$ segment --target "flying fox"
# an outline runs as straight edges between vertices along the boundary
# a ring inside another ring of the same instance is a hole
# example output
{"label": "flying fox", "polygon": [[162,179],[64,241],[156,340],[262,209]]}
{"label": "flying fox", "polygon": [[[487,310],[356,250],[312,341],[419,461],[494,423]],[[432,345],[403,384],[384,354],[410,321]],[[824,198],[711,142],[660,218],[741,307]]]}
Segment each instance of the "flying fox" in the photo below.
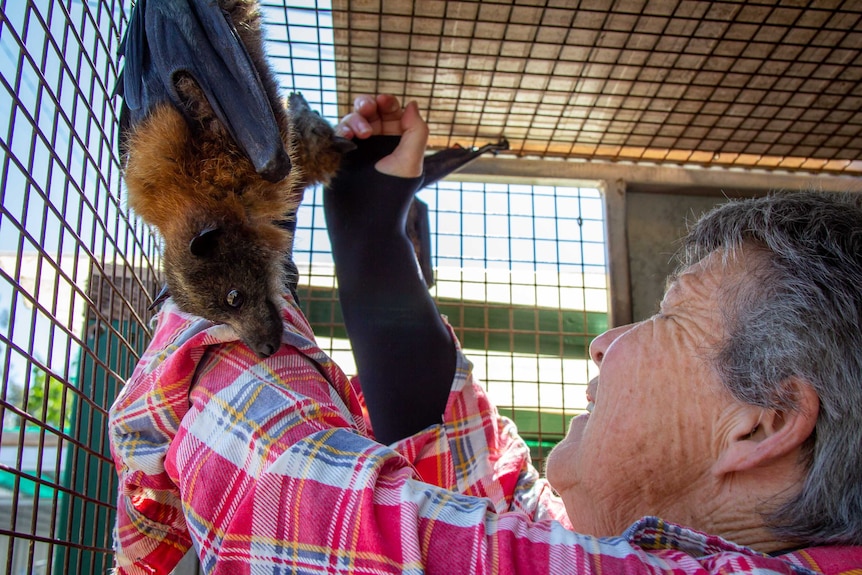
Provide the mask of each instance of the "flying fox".
{"label": "flying fox", "polygon": [[285,105],[264,51],[259,8],[256,0],[137,0],[119,51],[125,63],[116,90],[123,99],[120,116],[120,146],[129,207],[161,235],[166,289],[180,310],[232,327],[242,341],[263,359],[279,349],[283,330],[281,310],[285,285],[295,289],[295,269],[291,256],[296,214],[306,186],[328,182],[339,166],[341,156],[355,145],[335,135],[334,129],[295,92]]}

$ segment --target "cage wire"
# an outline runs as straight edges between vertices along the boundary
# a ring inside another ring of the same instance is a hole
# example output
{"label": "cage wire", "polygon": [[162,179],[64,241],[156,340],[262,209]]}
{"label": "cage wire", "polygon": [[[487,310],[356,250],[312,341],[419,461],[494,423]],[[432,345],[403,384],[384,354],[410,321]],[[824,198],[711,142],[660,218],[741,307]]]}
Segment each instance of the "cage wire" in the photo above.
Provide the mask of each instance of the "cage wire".
{"label": "cage wire", "polygon": [[[607,327],[607,283],[603,205],[598,188],[444,181],[420,191],[417,196],[429,206],[436,283],[431,290],[442,313],[446,315],[493,400],[503,414],[513,419],[531,446],[534,463],[541,467],[548,451],[565,433],[569,418],[585,409],[584,389],[591,376],[588,342]],[[335,26],[346,14],[323,3],[264,0],[261,4],[266,27],[267,49],[284,92],[301,91],[311,105],[333,122],[349,110],[357,92],[350,82],[356,74],[344,72],[345,47],[336,42],[346,31]],[[337,292],[319,190],[308,190],[298,214],[295,259],[300,269],[300,298],[321,345],[350,374],[355,368],[337,302]],[[382,67],[376,85],[358,82],[368,93],[393,92],[404,101],[415,97],[407,88],[388,84]],[[349,14],[367,11],[368,4],[350,4]],[[448,143],[468,146],[485,143],[469,139]],[[409,86],[423,92],[427,85]],[[488,138],[498,141],[500,132]]]}
{"label": "cage wire", "polygon": [[[146,310],[161,283],[158,239],[126,207],[117,142],[118,101],[112,97],[118,73],[116,53],[131,3],[118,0],[1,0],[0,5],[0,353],[0,573],[105,573],[111,566],[116,480],[106,435],[107,411],[152,336],[152,312]],[[536,463],[540,466],[549,448],[564,435],[568,418],[584,409],[583,389],[591,375],[588,341],[607,326],[607,292],[602,203],[599,188],[477,182],[454,178],[419,192],[429,206],[436,282],[432,291],[501,412],[514,419],[530,442]],[[345,111],[352,97],[338,81],[333,10],[327,2],[261,1],[268,53],[283,91],[301,91],[313,108],[334,122]],[[301,272],[300,299],[321,344],[349,374],[356,370],[341,318],[319,189],[308,189],[299,213],[294,255]]]}
{"label": "cage wire", "polygon": [[0,565],[3,573],[103,573],[110,567],[116,480],[106,435],[107,410],[150,338],[148,298],[157,282],[157,244],[147,230],[125,212],[116,144],[117,115],[112,94],[117,75],[115,55],[125,16],[120,2],[5,1],[0,4],[0,61],[3,88],[0,92],[0,198],[0,372],[3,378],[0,393]]}
{"label": "cage wire", "polygon": [[341,95],[382,90],[415,98],[429,117],[432,146],[483,144],[483,139],[505,133],[513,155],[541,157],[826,172],[858,175],[862,169],[862,4],[856,0],[805,1],[673,0],[452,0],[333,0],[338,71]]}

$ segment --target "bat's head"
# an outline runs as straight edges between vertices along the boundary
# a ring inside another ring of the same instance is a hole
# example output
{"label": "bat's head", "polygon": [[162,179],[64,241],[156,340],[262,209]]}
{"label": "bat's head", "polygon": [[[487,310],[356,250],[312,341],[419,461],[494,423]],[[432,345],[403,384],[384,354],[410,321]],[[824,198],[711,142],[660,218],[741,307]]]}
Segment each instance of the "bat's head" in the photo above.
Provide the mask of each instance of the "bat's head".
{"label": "bat's head", "polygon": [[247,223],[220,222],[192,230],[184,240],[165,242],[164,266],[170,291],[175,303],[186,312],[232,327],[242,341],[260,357],[265,359],[280,348],[283,328],[281,309],[283,302],[285,253],[289,252],[285,244],[289,243],[289,233],[273,224],[251,225]]}

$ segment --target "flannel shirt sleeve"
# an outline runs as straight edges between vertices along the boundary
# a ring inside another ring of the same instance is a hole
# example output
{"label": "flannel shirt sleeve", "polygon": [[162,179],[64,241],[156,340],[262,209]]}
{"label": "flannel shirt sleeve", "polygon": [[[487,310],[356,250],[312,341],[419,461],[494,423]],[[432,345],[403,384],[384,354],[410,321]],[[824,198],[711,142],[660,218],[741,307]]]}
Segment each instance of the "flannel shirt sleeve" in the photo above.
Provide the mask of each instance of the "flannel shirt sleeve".
{"label": "flannel shirt sleeve", "polygon": [[473,378],[472,363],[464,356],[453,330],[449,327],[457,348],[456,371],[449,398],[441,423],[394,444],[393,448],[410,461],[423,481],[461,494],[487,498],[496,512],[517,511],[525,513],[533,520],[555,519],[567,528],[572,528],[563,503],[532,464],[529,447],[520,436],[514,423],[509,419],[500,415],[488,398],[481,384]]}
{"label": "flannel shirt sleeve", "polygon": [[179,489],[164,470],[164,461],[169,447],[188,408],[188,390],[191,383],[193,358],[169,354],[170,347],[201,338],[207,322],[190,322],[177,315],[163,314],[153,339],[129,381],[115,401],[110,412],[109,434],[112,454],[119,479],[117,510],[114,538],[118,572],[131,575],[168,573],[192,545],[184,517]]}
{"label": "flannel shirt sleeve", "polygon": [[[280,410],[293,404],[299,419],[312,428],[349,427],[362,434],[367,433],[357,392],[340,370],[314,343],[311,328],[291,299],[287,301],[282,350],[262,362],[246,347],[239,343],[232,329],[181,313],[169,302],[158,315],[154,338],[110,410],[109,437],[119,483],[114,542],[116,572],[120,575],[169,574],[193,543],[192,536],[210,528],[217,532],[221,525],[202,526],[194,521],[188,501],[193,497],[197,505],[220,506],[223,486],[220,474],[206,477],[183,493],[180,479],[188,470],[174,465],[180,450],[193,441],[185,433],[204,404],[211,411],[223,410],[218,420],[227,434],[240,434],[252,427],[244,455],[251,461],[251,476],[262,471],[275,457],[308,429],[302,425],[292,429],[267,430],[256,424],[254,408],[244,413],[240,404],[220,403],[219,386],[232,385],[231,391],[248,390],[252,397],[235,400],[261,406],[271,399]],[[300,390],[289,403],[273,395],[288,390],[291,385]],[[231,469],[225,469],[225,481]]]}

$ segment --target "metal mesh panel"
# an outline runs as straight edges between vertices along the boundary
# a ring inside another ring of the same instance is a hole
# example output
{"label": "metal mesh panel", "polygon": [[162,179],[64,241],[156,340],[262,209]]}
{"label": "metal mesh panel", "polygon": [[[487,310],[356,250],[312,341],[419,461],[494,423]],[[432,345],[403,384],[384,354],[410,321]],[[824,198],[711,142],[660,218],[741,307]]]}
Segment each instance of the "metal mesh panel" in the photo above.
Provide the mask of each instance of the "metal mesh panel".
{"label": "metal mesh panel", "polygon": [[[116,484],[106,437],[107,410],[151,337],[149,303],[159,284],[158,242],[126,208],[117,149],[117,102],[111,98],[117,76],[116,53],[129,5],[118,0],[0,0],[0,375],[0,573],[104,573],[109,567]],[[445,181],[420,193],[430,207],[437,283],[433,292],[504,414],[513,417],[532,441],[538,464],[565,429],[565,419],[583,407],[583,387],[590,375],[586,342],[607,325],[603,217],[598,189]],[[268,52],[284,90],[301,90],[312,106],[334,121],[351,97],[338,91],[336,31],[328,5],[263,0]],[[322,344],[350,374],[355,370],[343,329],[318,190],[309,190],[300,213],[295,253],[302,275],[300,296]],[[452,131],[453,142],[473,143]]]}
{"label": "metal mesh panel", "polygon": [[120,169],[116,152],[115,107],[111,97],[117,74],[115,56],[123,13],[119,2],[105,1],[11,1],[0,2],[0,198],[0,372],[3,376],[0,391],[0,573],[104,573],[111,565],[110,551],[116,483],[106,437],[106,411],[148,341],[148,295],[156,284],[156,245],[148,232],[126,214],[120,187]]}
{"label": "metal mesh panel", "polygon": [[334,0],[339,90],[344,105],[349,94],[386,91],[418,101],[422,110],[429,110],[433,146],[481,144],[505,134],[517,156],[577,158],[773,168],[860,173],[862,161],[862,3],[851,1],[820,2],[659,0],[578,1],[496,0],[486,1]]}
{"label": "metal mesh panel", "polygon": [[597,188],[446,181],[419,194],[428,204],[435,233],[436,281],[433,292],[441,312],[447,315],[479,377],[502,414],[512,419],[533,448],[534,463],[541,466],[548,449],[565,434],[569,418],[585,408],[584,386],[593,375],[588,350],[590,340],[607,328],[607,291],[603,202]]}
{"label": "metal mesh panel", "polygon": [[[603,203],[598,188],[502,184],[462,181],[443,181],[417,194],[429,207],[435,277],[432,295],[454,329],[484,386],[502,414],[513,419],[533,449],[534,463],[541,465],[548,450],[565,434],[569,418],[585,409],[585,385],[594,374],[588,353],[589,341],[608,327]],[[319,190],[310,190],[299,212],[295,256],[300,272],[300,299],[322,347],[349,373],[354,373],[355,366],[343,326]]]}

